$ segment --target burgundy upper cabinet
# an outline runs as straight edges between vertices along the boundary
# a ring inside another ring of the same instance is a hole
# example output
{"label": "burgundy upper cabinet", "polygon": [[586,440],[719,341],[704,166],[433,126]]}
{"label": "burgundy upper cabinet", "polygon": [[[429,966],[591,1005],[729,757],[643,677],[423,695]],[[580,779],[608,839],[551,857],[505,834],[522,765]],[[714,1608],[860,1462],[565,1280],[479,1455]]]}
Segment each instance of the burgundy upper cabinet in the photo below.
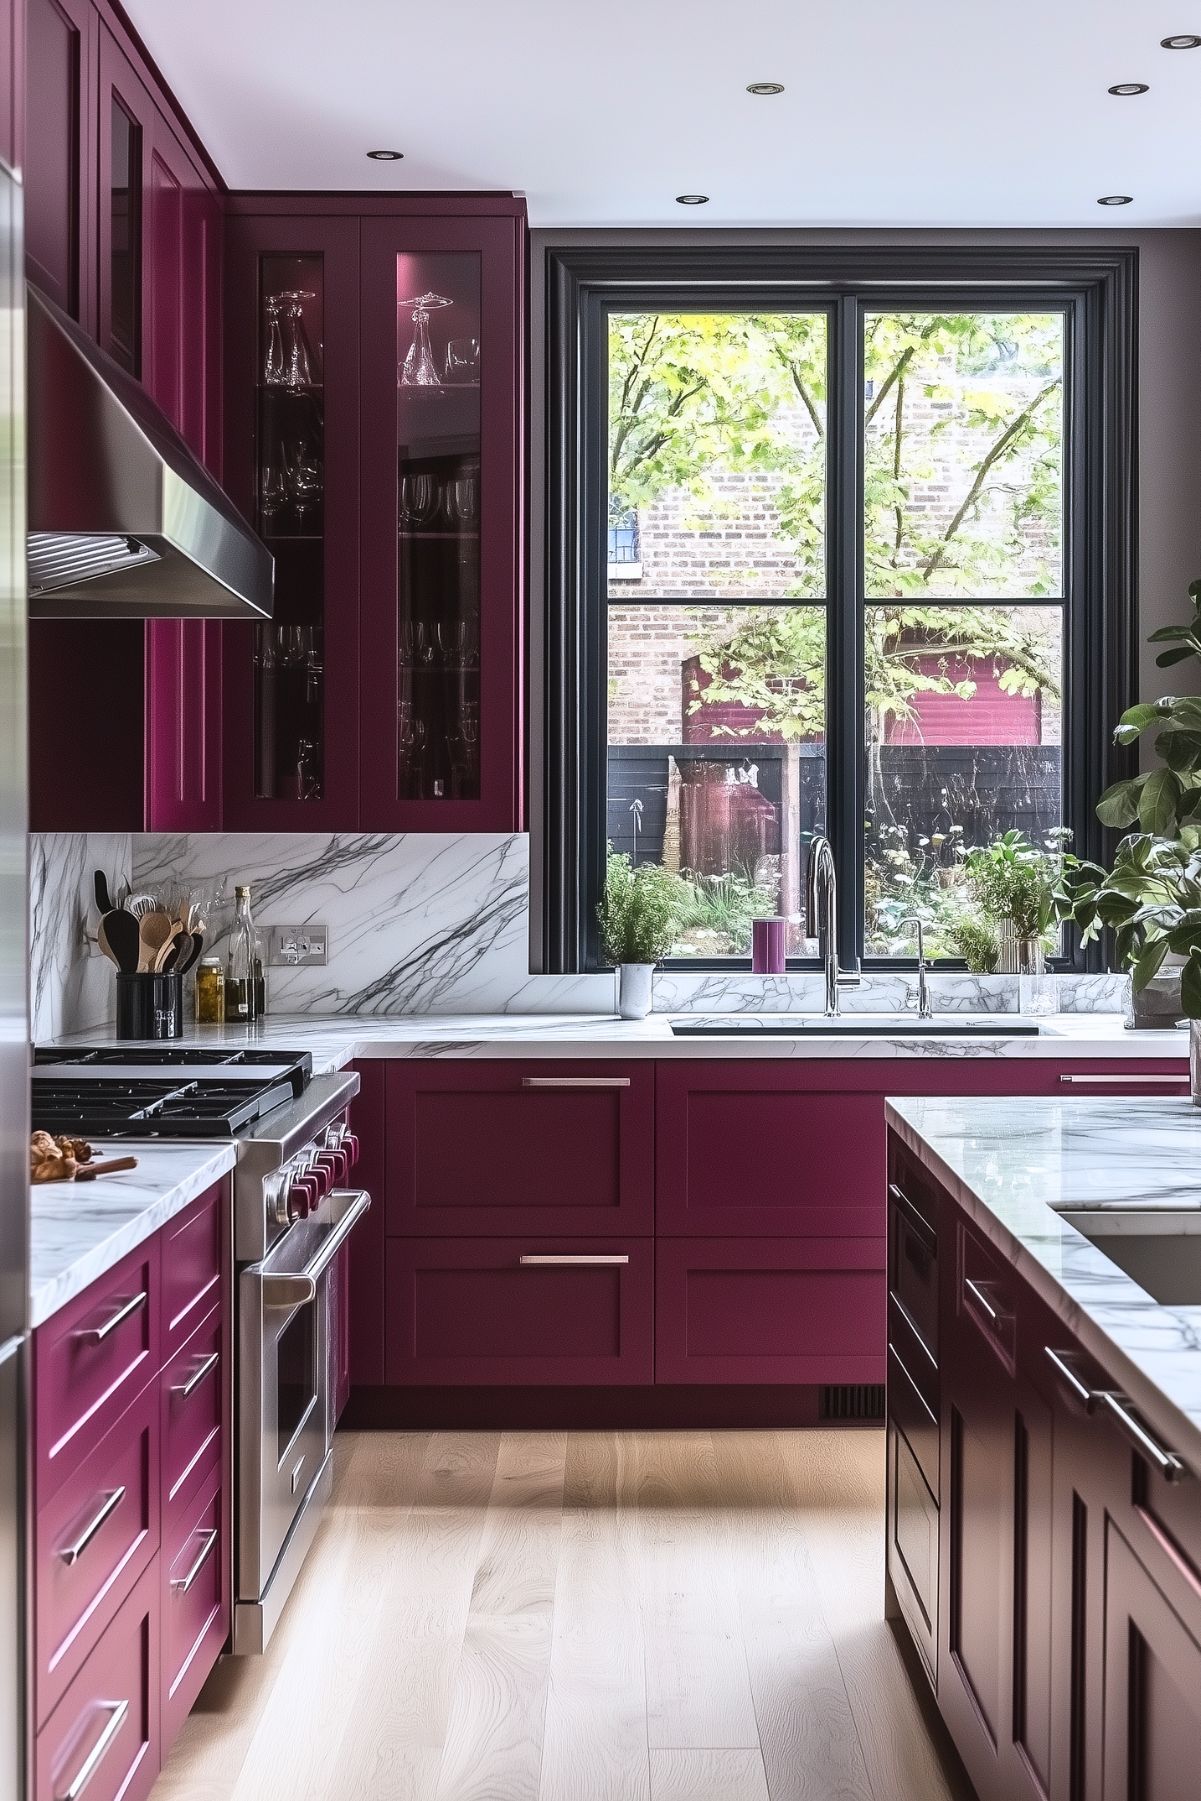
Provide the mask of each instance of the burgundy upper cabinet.
{"label": "burgundy upper cabinet", "polygon": [[16,173],[22,166],[24,150],[24,94],[22,76],[24,53],[25,8],[21,0],[0,0],[0,162]]}
{"label": "burgundy upper cabinet", "polygon": [[520,819],[521,353],[524,210],[515,200],[337,200],[315,214],[312,199],[251,196],[231,201],[227,242],[226,479],[276,556],[276,610],[270,626],[226,629],[225,826],[235,829],[513,829]]}
{"label": "burgundy upper cabinet", "polygon": [[94,331],[94,227],[92,187],[84,179],[88,148],[94,140],[96,90],[95,67],[100,26],[89,0],[25,0],[26,74],[25,244],[29,277],[86,328]]}
{"label": "burgundy upper cabinet", "polygon": [[337,216],[244,215],[230,217],[226,248],[226,480],[230,492],[268,544],[276,563],[275,608],[270,624],[225,627],[225,826],[231,829],[352,829],[358,822],[359,613],[359,220]]}
{"label": "burgundy upper cabinet", "polygon": [[363,226],[362,582],[363,642],[361,807],[363,824],[378,829],[510,829],[519,823],[521,504],[520,219],[512,211],[501,217],[368,219]]}

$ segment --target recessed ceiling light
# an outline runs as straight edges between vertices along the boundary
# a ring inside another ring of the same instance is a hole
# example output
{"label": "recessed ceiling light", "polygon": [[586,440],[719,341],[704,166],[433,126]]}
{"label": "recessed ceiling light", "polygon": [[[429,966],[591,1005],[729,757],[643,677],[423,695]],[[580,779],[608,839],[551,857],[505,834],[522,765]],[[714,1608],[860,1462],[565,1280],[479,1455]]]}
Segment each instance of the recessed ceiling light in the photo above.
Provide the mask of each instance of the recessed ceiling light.
{"label": "recessed ceiling light", "polygon": [[1123,206],[1132,202],[1133,196],[1115,194],[1098,198],[1097,204],[1102,206],[1113,207]]}
{"label": "recessed ceiling light", "polygon": [[1186,50],[1201,47],[1201,35],[1191,34],[1175,34],[1161,39],[1161,47],[1171,50]]}
{"label": "recessed ceiling light", "polygon": [[710,197],[704,194],[696,193],[686,193],[675,196],[677,204],[688,206],[696,206],[708,203]]}
{"label": "recessed ceiling light", "polygon": [[382,161],[390,161],[403,160],[404,153],[396,150],[384,149],[374,149],[366,153],[370,159]]}
{"label": "recessed ceiling light", "polygon": [[768,96],[777,95],[784,92],[784,84],[770,81],[757,81],[747,85],[747,92],[756,96]]}
{"label": "recessed ceiling light", "polygon": [[1149,91],[1149,84],[1138,82],[1122,82],[1111,86],[1107,90],[1110,95],[1120,97],[1139,96]]}

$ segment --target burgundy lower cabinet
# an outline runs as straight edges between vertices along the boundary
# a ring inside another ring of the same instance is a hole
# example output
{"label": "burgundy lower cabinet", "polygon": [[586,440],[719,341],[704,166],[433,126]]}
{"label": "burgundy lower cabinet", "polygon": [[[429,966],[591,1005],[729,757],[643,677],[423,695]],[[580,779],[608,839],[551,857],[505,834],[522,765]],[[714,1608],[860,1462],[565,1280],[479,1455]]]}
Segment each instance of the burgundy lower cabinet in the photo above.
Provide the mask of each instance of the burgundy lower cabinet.
{"label": "burgundy lower cabinet", "polygon": [[741,1240],[660,1238],[656,1244],[655,1381],[661,1384],[866,1384],[880,1381],[885,1347],[884,1278],[885,1248],[883,1239],[747,1238]]}
{"label": "burgundy lower cabinet", "polygon": [[406,1235],[654,1234],[655,1200],[654,1138],[655,1068],[651,1063],[549,1063],[501,1060],[479,1064],[413,1060],[391,1065],[387,1073],[387,1230]]}
{"label": "burgundy lower cabinet", "polygon": [[231,1202],[228,1179],[208,1190],[138,1250],[34,1332],[34,1562],[33,1657],[37,1801],[57,1801],[68,1792],[128,1800],[148,1794],[170,1743],[228,1637],[231,1616],[232,1394]]}
{"label": "burgundy lower cabinet", "polygon": [[[1167,1424],[1132,1408],[1114,1377],[1080,1346],[1004,1257],[894,1139],[890,1146],[890,1264],[886,1558],[890,1605],[919,1652],[945,1722],[980,1801],[1181,1801],[1196,1794],[1201,1735],[1201,1495],[1195,1475],[1169,1482],[1099,1395],[1110,1390],[1156,1444],[1172,1447]],[[939,1300],[937,1350],[932,1356],[897,1293],[897,1253],[919,1212]]]}
{"label": "burgundy lower cabinet", "polygon": [[648,1238],[564,1238],[544,1235],[502,1238],[392,1238],[387,1247],[386,1380],[395,1385],[502,1385],[533,1386],[650,1384],[654,1373],[652,1330],[654,1242]]}

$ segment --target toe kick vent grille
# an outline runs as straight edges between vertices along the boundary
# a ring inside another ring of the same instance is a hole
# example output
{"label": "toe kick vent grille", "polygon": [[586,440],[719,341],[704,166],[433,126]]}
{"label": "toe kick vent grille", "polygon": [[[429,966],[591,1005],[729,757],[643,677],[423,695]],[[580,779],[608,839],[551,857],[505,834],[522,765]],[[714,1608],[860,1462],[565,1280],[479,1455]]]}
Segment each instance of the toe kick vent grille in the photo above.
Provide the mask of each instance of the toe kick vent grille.
{"label": "toe kick vent grille", "polygon": [[883,1421],[885,1410],[885,1388],[883,1384],[862,1384],[858,1385],[827,1385],[822,1388],[820,1414],[822,1420]]}

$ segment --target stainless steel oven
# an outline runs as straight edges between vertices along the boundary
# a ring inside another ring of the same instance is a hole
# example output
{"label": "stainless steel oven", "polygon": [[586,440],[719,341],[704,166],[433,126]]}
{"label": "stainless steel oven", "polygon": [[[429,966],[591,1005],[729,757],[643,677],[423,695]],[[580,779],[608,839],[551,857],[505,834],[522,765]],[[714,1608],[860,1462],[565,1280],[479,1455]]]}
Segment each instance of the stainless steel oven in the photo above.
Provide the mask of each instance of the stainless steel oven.
{"label": "stainless steel oven", "polygon": [[265,1647],[313,1535],[330,1484],[333,1429],[333,1361],[330,1342],[331,1285],[336,1258],[371,1201],[364,1190],[336,1189],[306,1218],[295,1221],[264,1259],[243,1269],[239,1276],[239,1593],[234,1650],[253,1652]]}

